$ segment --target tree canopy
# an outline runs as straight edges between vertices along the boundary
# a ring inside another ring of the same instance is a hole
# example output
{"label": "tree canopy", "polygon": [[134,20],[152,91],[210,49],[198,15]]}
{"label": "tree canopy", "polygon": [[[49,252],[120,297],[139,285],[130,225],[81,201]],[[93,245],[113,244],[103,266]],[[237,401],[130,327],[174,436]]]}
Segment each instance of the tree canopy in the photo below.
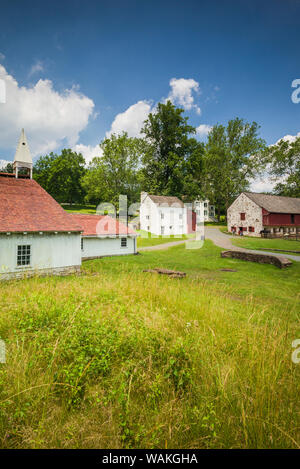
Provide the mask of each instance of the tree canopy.
{"label": "tree canopy", "polygon": [[83,188],[81,184],[81,179],[85,173],[85,160],[81,153],[77,153],[69,149],[63,149],[60,155],[53,153],[39,158],[33,168],[33,176],[36,181],[59,202],[74,203],[82,202],[84,194]]}
{"label": "tree canopy", "polygon": [[143,179],[142,183],[145,190],[157,194],[179,196],[185,195],[190,196],[197,196],[201,191],[200,186],[201,182],[202,160],[204,149],[204,145],[190,136],[196,132],[195,128],[188,124],[188,118],[183,116],[184,110],[175,106],[168,100],[166,104],[158,103],[155,112],[149,114],[148,118],[145,122],[142,131],[146,143],[145,152],[142,160],[143,164],[142,173]]}
{"label": "tree canopy", "polygon": [[86,200],[92,202],[99,203],[100,201],[113,203],[118,208],[119,195],[126,195],[128,199],[128,205],[139,200],[139,195],[141,190],[140,181],[140,163],[141,155],[144,150],[144,144],[142,140],[137,138],[130,138],[126,132],[121,135],[117,136],[113,134],[110,138],[106,138],[100,145],[103,152],[103,156],[94,158],[89,166],[88,170],[82,180],[82,185],[86,192]]}
{"label": "tree canopy", "polygon": [[280,140],[277,144],[267,148],[265,153],[266,161],[268,165],[269,171],[275,182],[277,183],[274,189],[274,192],[279,195],[294,197],[300,197],[300,136],[293,141]]}
{"label": "tree canopy", "polygon": [[224,208],[226,210],[237,195],[244,190],[248,189],[250,180],[259,172],[263,164],[261,153],[265,146],[265,141],[258,137],[259,125],[255,122],[249,123],[240,118],[236,118],[229,121],[227,126],[218,124],[213,127],[208,136],[208,141],[205,147],[204,163],[205,173],[205,181],[204,186],[206,197],[216,206],[218,214]]}

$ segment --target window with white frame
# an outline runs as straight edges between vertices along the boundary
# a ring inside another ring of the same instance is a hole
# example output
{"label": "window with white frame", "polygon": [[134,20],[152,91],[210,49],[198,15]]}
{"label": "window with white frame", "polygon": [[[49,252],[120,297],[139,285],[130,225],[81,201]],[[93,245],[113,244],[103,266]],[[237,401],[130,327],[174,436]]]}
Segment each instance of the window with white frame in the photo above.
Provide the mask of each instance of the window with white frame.
{"label": "window with white frame", "polygon": [[81,238],[81,250],[85,249],[84,248],[83,242],[83,238]]}
{"label": "window with white frame", "polygon": [[183,215],[181,212],[179,215],[179,219],[181,219],[182,221]]}
{"label": "window with white frame", "polygon": [[121,247],[127,247],[127,238],[121,238]]}
{"label": "window with white frame", "polygon": [[25,266],[30,265],[31,261],[31,245],[18,245],[17,248],[17,266]]}
{"label": "window with white frame", "polygon": [[161,213],[161,219],[164,219],[164,215],[165,214]]}
{"label": "window with white frame", "polygon": [[161,234],[164,234],[165,230],[165,227],[163,226],[161,226]]}
{"label": "window with white frame", "polygon": [[146,215],[146,219],[149,220],[150,218],[150,216],[148,215]]}

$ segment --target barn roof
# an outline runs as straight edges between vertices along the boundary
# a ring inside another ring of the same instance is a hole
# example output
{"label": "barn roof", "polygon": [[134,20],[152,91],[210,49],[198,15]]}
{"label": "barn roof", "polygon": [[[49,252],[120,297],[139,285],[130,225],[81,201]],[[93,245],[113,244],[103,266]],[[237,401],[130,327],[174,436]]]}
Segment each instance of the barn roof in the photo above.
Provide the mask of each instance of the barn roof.
{"label": "barn roof", "polygon": [[11,174],[0,174],[0,232],[78,232],[82,231],[81,226],[33,179],[25,178],[17,178]]}
{"label": "barn roof", "polygon": [[126,225],[111,217],[106,215],[101,216],[99,215],[82,214],[76,213],[72,213],[71,216],[75,222],[82,226],[83,230],[83,236],[96,236],[127,235],[137,235],[135,231],[128,227]]}
{"label": "barn roof", "polygon": [[156,204],[162,206],[172,206],[176,207],[176,206],[180,207],[184,207],[184,205],[182,201],[177,197],[173,196],[160,196],[149,194],[148,193],[149,198]]}
{"label": "barn roof", "polygon": [[259,193],[243,192],[246,196],[258,205],[266,210],[271,213],[279,213],[300,214],[300,198],[295,198],[282,196],[268,195]]}

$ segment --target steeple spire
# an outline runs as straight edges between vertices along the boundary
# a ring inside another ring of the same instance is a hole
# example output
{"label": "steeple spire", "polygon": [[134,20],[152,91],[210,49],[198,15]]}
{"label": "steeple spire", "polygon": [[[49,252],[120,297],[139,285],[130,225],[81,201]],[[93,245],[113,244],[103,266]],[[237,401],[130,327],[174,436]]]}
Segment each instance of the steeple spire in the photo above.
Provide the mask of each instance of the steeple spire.
{"label": "steeple spire", "polygon": [[32,177],[32,165],[33,167],[32,159],[28,144],[24,130],[25,129],[22,129],[17,148],[14,159],[13,167],[15,172],[16,178],[18,178],[18,169],[21,168],[25,168],[29,170],[29,174],[31,179]]}

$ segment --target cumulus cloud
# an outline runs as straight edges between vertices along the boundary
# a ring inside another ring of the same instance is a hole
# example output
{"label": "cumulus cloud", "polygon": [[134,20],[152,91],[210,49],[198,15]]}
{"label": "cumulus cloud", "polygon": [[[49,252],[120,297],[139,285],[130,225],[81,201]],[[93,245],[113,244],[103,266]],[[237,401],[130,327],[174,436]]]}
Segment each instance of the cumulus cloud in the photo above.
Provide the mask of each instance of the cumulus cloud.
{"label": "cumulus cloud", "polygon": [[196,129],[196,133],[201,137],[206,137],[210,131],[211,131],[213,127],[209,125],[205,124],[200,124]]}
{"label": "cumulus cloud", "polygon": [[272,192],[273,188],[275,187],[276,183],[274,182],[266,176],[267,177],[261,178],[257,178],[253,180],[250,186],[250,191],[253,192],[261,193],[262,192]]}
{"label": "cumulus cloud", "polygon": [[103,153],[103,152],[99,145],[94,146],[90,145],[78,144],[72,148],[75,152],[80,153],[82,154],[88,164],[95,157],[101,157]]}
{"label": "cumulus cloud", "polygon": [[28,76],[30,77],[35,74],[38,73],[43,72],[44,70],[44,66],[42,62],[40,61],[36,61],[31,67]]}
{"label": "cumulus cloud", "polygon": [[292,143],[297,139],[295,138],[299,138],[300,136],[300,132],[299,132],[294,136],[290,135],[286,135],[277,141],[275,144],[278,144],[280,140],[282,140]]}
{"label": "cumulus cloud", "polygon": [[6,103],[0,105],[0,140],[2,148],[15,148],[22,128],[24,128],[29,140],[32,155],[44,154],[54,150],[63,145],[73,147],[77,144],[80,132],[85,129],[93,113],[94,103],[91,99],[81,93],[77,87],[59,92],[55,90],[51,81],[39,79],[32,87],[20,86],[13,76],[9,75],[4,67],[0,64],[0,77],[6,82]]}
{"label": "cumulus cloud", "polygon": [[127,132],[129,137],[140,137],[140,131],[151,110],[151,105],[148,101],[142,100],[132,105],[125,111],[121,113],[117,114],[111,126],[111,130],[105,133],[108,138],[111,134],[120,134],[123,132]]}
{"label": "cumulus cloud", "polygon": [[195,102],[194,93],[199,94],[200,92],[199,83],[193,79],[178,78],[172,78],[170,81],[171,90],[169,94],[167,99],[171,100],[175,104],[182,106],[185,110],[189,110],[194,109],[200,116],[201,112],[200,108]]}
{"label": "cumulus cloud", "polygon": [[0,160],[0,170],[1,170],[6,167],[8,163],[10,163],[12,162],[7,160],[1,159]]}

